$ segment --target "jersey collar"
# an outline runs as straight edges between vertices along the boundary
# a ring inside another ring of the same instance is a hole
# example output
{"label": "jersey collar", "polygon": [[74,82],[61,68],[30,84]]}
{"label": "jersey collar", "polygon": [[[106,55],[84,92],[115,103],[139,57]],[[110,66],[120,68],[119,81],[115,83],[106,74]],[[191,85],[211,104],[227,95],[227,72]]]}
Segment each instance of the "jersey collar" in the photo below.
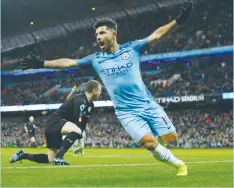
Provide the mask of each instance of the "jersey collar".
{"label": "jersey collar", "polygon": [[92,107],[93,102],[89,102],[85,93],[81,94],[84,96],[84,104],[87,105],[91,105]]}
{"label": "jersey collar", "polygon": [[118,54],[122,52],[123,49],[124,51],[123,45],[118,44],[119,48],[115,53],[109,54],[108,54],[104,52],[96,52],[95,56],[97,57],[95,58],[101,58],[99,57],[105,58],[109,58],[114,57],[118,55],[120,55]]}

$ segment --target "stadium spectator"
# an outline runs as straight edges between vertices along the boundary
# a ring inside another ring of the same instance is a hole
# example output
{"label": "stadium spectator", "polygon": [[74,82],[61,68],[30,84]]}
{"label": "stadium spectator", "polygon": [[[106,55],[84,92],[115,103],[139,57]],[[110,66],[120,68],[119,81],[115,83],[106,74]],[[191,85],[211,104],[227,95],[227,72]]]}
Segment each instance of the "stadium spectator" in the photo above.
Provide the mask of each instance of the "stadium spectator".
{"label": "stadium spectator", "polygon": [[[191,19],[192,25],[182,27],[174,34],[169,36],[166,40],[159,44],[157,44],[157,48],[153,47],[144,50],[143,54],[150,54],[195,49],[206,48],[229,45],[233,45],[232,36],[233,38],[233,16],[232,1],[227,0],[223,1],[206,1],[195,6],[197,7]],[[12,59],[18,59],[28,55],[28,51],[32,51],[43,59],[55,59],[63,57],[80,58],[92,53],[96,52],[98,44],[95,41],[95,37],[93,33],[93,28],[79,30],[65,37],[62,37],[48,41],[44,41],[24,48],[14,50],[14,51],[3,54],[4,69],[15,69],[14,65],[8,65],[7,62]],[[174,6],[173,9],[169,11],[162,9],[158,11],[152,11],[132,16],[130,15],[121,19],[117,20],[121,31],[118,35],[120,43],[133,40],[147,36],[156,28],[160,27],[163,24],[172,20],[177,13],[176,9]],[[156,23],[154,18],[157,18],[161,17]],[[135,29],[128,29],[133,28]]]}
{"label": "stadium spectator", "polygon": [[[231,110],[225,113],[217,112],[213,110],[189,109],[190,110],[172,111],[167,112],[170,118],[176,127],[179,137],[179,142],[177,146],[179,148],[233,148],[233,128],[232,124],[233,120],[233,111]],[[120,125],[112,111],[99,111],[91,118],[89,126],[90,130],[86,140],[86,146],[90,147],[107,148],[122,148],[126,147],[128,148],[141,147],[137,146]],[[27,142],[28,135],[24,130],[24,117],[3,117],[2,120],[1,143],[1,147],[31,147],[31,143]],[[44,127],[47,116],[41,116],[36,118],[36,123],[39,127],[36,131],[37,139],[42,147],[44,143]]]}

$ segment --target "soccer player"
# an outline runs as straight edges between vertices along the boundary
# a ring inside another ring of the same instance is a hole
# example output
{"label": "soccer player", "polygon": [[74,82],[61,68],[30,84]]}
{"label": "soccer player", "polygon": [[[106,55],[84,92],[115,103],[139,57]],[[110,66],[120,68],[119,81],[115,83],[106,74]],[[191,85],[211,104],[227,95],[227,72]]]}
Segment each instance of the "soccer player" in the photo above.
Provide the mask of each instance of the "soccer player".
{"label": "soccer player", "polygon": [[35,147],[37,146],[35,136],[35,129],[39,128],[34,124],[34,117],[32,116],[29,117],[29,122],[26,123],[24,127],[25,130],[28,134],[30,139],[31,145],[31,147]]}
{"label": "soccer player", "polygon": [[141,75],[139,66],[140,62],[140,51],[142,47],[149,45],[153,45],[160,41],[172,31],[187,21],[193,11],[193,2],[190,0],[186,8],[182,7],[180,15],[175,19],[169,23],[157,29],[150,35],[142,40],[138,40],[121,45],[117,43],[117,23],[113,20],[108,18],[97,21],[94,25],[96,39],[101,51],[90,55],[81,59],[75,60],[71,59],[41,60],[32,54],[21,61],[22,69],[37,68],[58,68],[63,69],[77,66],[81,68],[88,65],[94,69],[101,79],[105,86],[113,103],[117,117],[126,131],[127,131],[136,142],[144,146],[151,154],[154,158],[170,165],[177,169],[177,176],[187,176],[187,167],[183,161],[176,158],[168,149],[163,146],[156,140],[155,136],[159,136],[166,144],[177,144],[178,138],[175,128],[165,112],[162,108],[155,100],[144,84]]}
{"label": "soccer player", "polygon": [[[13,163],[25,159],[36,162],[41,163],[47,163],[51,162],[55,165],[69,165],[69,163],[63,159],[64,155],[77,139],[82,139],[82,131],[84,130],[87,123],[90,118],[90,115],[94,106],[93,101],[98,99],[101,93],[101,85],[98,81],[94,80],[90,80],[87,84],[86,91],[85,93],[74,96],[72,99],[62,104],[60,108],[49,117],[47,122],[45,126],[45,134],[47,146],[48,150],[49,148],[48,154],[34,154],[24,153],[23,150],[19,150],[15,155],[13,155],[9,162]],[[62,135],[67,135],[63,141],[62,139]]]}
{"label": "soccer player", "polygon": [[[83,155],[84,155],[84,147],[85,143],[86,135],[87,124],[85,125],[86,129],[84,130],[83,130],[82,134],[82,138],[75,141],[73,145],[71,146],[70,150],[73,151],[74,156],[77,156],[79,152]],[[75,87],[74,85],[71,91],[68,95],[66,99],[68,102],[74,95],[75,94],[79,94],[80,90],[80,88],[75,85]],[[63,138],[67,137],[64,134]]]}

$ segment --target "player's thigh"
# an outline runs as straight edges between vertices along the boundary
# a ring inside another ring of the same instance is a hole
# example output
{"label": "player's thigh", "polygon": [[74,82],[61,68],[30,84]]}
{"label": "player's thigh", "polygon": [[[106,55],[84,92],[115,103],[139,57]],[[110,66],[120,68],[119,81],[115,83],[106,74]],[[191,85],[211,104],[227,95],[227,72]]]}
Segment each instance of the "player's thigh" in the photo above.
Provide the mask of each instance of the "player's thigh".
{"label": "player's thigh", "polygon": [[51,162],[56,158],[57,150],[59,149],[52,148],[54,149],[50,148],[48,150],[48,156],[49,162]]}
{"label": "player's thigh", "polygon": [[[155,136],[159,136],[163,139],[167,139],[169,140],[170,136],[174,138],[176,131],[176,130],[173,124],[165,112],[162,108],[156,109],[152,108],[152,109],[147,110],[144,115],[144,117],[147,121],[154,135]],[[164,136],[166,137],[163,137]]]}
{"label": "player's thigh", "polygon": [[151,133],[151,130],[147,122],[138,115],[129,114],[125,114],[127,115],[117,116],[123,127],[134,140],[136,143],[140,143],[139,142],[143,137],[149,133]]}
{"label": "player's thigh", "polygon": [[77,133],[82,134],[82,132],[80,128],[75,124],[71,122],[66,122],[63,126],[61,130],[61,134],[64,135],[68,134],[72,132],[76,132]]}
{"label": "player's thigh", "polygon": [[56,149],[54,148],[59,149],[61,147],[62,143],[62,137],[61,133],[57,131],[58,132],[51,132],[53,133],[47,132],[45,132],[46,144],[48,149],[52,148]]}
{"label": "player's thigh", "polygon": [[58,149],[60,148],[62,143],[62,139],[61,130],[64,125],[67,121],[60,118],[60,117],[54,115],[49,117],[47,122],[45,126],[45,136],[46,140],[47,148],[54,148]]}

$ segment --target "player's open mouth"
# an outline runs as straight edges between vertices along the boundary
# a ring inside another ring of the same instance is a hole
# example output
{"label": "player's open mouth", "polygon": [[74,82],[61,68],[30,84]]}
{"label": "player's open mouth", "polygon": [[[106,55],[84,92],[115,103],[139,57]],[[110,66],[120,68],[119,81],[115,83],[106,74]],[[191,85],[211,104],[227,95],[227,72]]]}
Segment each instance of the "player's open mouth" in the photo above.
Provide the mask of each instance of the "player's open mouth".
{"label": "player's open mouth", "polygon": [[98,43],[101,49],[103,48],[105,44],[103,43],[105,42],[100,42]]}

